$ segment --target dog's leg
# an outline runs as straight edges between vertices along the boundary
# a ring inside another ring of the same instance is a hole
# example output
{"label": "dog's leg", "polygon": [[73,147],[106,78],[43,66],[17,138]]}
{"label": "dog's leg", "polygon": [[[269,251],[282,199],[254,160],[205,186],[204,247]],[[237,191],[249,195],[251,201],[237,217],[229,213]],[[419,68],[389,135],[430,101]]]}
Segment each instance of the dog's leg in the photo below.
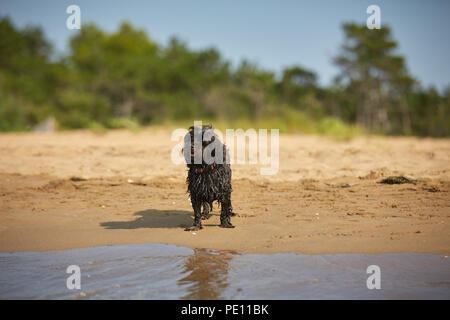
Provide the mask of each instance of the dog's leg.
{"label": "dog's leg", "polygon": [[201,210],[201,201],[196,201],[198,200],[191,199],[192,205],[194,212],[194,223],[192,227],[189,227],[185,228],[185,231],[194,231],[202,229],[202,223],[201,219],[202,215]]}
{"label": "dog's leg", "polygon": [[203,203],[203,208],[202,219],[205,220],[210,218],[211,216],[209,212],[210,212],[210,208],[208,203]]}
{"label": "dog's leg", "polygon": [[232,208],[231,203],[230,196],[228,195],[225,200],[221,202],[221,213],[220,220],[221,222],[220,227],[225,228],[234,228],[234,227],[231,223],[230,219],[232,212]]}
{"label": "dog's leg", "polygon": [[233,210],[231,203],[231,200],[230,202],[230,210],[229,208],[230,212],[230,216],[236,216],[236,215]]}

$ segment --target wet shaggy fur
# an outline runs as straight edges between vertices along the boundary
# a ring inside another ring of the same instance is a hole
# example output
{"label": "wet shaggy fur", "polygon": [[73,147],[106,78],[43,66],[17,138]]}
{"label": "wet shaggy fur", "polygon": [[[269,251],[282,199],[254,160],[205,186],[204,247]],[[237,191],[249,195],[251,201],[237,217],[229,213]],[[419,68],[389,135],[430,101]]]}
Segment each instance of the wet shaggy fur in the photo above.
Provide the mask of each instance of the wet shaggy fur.
{"label": "wet shaggy fur", "polygon": [[[212,210],[212,205],[215,200],[221,205],[220,227],[227,228],[234,228],[229,218],[234,215],[232,210],[231,199],[232,186],[231,185],[231,169],[229,164],[224,160],[222,164],[219,163],[207,164],[203,160],[201,164],[194,164],[194,153],[199,152],[203,153],[204,148],[216,139],[223,148],[223,158],[227,160],[227,153],[226,146],[219,142],[218,137],[214,135],[211,141],[203,141],[203,137],[206,130],[212,130],[212,126],[205,126],[197,129],[202,132],[202,150],[194,150],[194,127],[191,127],[189,132],[185,138],[191,140],[191,164],[186,160],[188,168],[187,183],[191,201],[194,212],[194,221],[193,226],[185,229],[187,231],[197,230],[202,229],[202,219],[208,219]],[[183,150],[189,147],[185,144]]]}

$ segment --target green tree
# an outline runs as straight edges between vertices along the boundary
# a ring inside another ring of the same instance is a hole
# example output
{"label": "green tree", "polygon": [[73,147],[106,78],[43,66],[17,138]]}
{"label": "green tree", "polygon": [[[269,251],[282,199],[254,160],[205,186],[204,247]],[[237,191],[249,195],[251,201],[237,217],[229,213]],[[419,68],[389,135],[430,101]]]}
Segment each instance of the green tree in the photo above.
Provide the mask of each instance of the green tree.
{"label": "green tree", "polygon": [[51,45],[45,38],[41,28],[27,26],[21,30],[15,27],[8,18],[0,18],[0,130],[15,130],[26,129],[42,120],[50,112],[49,100],[51,100],[51,92],[48,84],[51,82],[54,63],[50,63]]}
{"label": "green tree", "polygon": [[337,79],[345,84],[350,97],[356,105],[356,122],[372,131],[391,133],[395,131],[394,117],[391,115],[397,113],[399,108],[401,116],[401,131],[408,134],[411,129],[409,111],[405,104],[414,80],[408,75],[403,57],[395,55],[396,43],[392,38],[390,27],[385,26],[380,29],[369,30],[365,25],[350,24],[343,24],[345,36],[345,42],[340,53],[335,59],[336,64],[342,70]]}

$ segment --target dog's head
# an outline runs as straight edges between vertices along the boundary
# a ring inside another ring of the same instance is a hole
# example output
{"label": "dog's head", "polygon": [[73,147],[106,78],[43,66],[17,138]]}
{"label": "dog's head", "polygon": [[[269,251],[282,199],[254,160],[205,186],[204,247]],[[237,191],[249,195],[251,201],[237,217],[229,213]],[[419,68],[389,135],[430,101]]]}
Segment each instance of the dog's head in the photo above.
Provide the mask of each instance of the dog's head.
{"label": "dog's head", "polygon": [[190,126],[189,130],[184,139],[183,155],[188,166],[205,167],[212,165],[215,162],[208,158],[215,157],[215,149],[208,150],[211,151],[206,155],[210,155],[210,157],[204,156],[205,150],[208,146],[214,142],[219,142],[218,138],[213,129],[211,125],[204,125],[201,127]]}

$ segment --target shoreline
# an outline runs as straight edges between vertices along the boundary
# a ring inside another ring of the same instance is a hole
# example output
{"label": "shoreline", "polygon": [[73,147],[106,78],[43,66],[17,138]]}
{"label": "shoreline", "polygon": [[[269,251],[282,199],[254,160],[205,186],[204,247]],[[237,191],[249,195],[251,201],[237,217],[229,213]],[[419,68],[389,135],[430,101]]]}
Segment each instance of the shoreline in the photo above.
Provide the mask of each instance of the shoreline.
{"label": "shoreline", "polygon": [[257,252],[237,250],[196,247],[192,247],[172,243],[154,242],[135,242],[131,243],[122,243],[101,245],[97,245],[77,247],[72,247],[60,249],[26,250],[6,251],[0,250],[0,254],[31,253],[41,253],[64,252],[75,250],[92,249],[96,249],[112,247],[120,247],[143,246],[147,245],[150,246],[154,245],[169,246],[174,246],[177,248],[186,249],[190,249],[194,251],[199,250],[212,250],[220,254],[225,253],[239,256],[242,255],[267,255],[288,254],[292,254],[312,256],[345,256],[349,255],[360,256],[364,255],[368,256],[387,255],[425,255],[438,256],[444,259],[450,257],[450,252],[372,252],[353,252],[349,253],[345,252],[316,252],[308,253],[296,251],[274,251],[264,252],[255,251]]}

